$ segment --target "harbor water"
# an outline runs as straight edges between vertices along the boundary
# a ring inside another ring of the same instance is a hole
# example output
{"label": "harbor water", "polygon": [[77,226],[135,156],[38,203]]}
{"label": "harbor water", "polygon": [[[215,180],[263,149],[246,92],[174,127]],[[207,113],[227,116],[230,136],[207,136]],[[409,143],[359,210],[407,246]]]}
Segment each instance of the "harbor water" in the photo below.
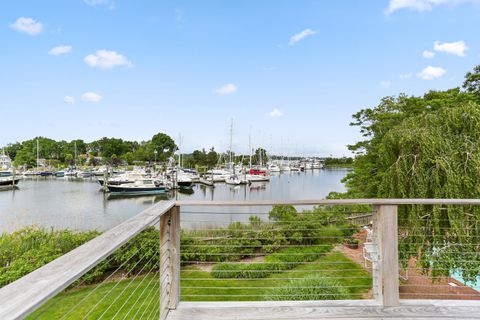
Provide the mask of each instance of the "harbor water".
{"label": "harbor water", "polygon": [[[254,183],[250,185],[233,186],[219,183],[213,188],[196,184],[191,190],[154,196],[126,197],[113,197],[103,192],[95,178],[69,180],[65,178],[26,178],[19,183],[19,190],[0,191],[0,233],[15,231],[27,226],[35,226],[54,229],[93,230],[104,231],[117,225],[157,202],[168,199],[193,200],[283,200],[322,199],[333,191],[342,192],[346,189],[341,181],[349,171],[344,169],[325,169],[296,173],[273,175],[269,183]],[[205,222],[214,221],[218,224],[227,224],[231,221],[248,220],[248,216],[239,211],[246,208],[203,208],[182,208],[182,221],[186,227],[194,227]],[[265,215],[269,208],[248,207],[250,214]]]}

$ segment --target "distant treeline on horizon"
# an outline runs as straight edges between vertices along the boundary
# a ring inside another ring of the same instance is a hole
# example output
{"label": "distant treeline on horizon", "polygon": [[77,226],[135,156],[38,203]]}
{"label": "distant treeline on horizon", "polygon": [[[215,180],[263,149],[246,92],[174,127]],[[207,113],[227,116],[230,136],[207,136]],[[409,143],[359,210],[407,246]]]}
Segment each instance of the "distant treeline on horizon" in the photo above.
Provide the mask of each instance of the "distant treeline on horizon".
{"label": "distant treeline on horizon", "polygon": [[[40,136],[29,140],[9,144],[2,149],[12,160],[16,166],[23,166],[32,167],[37,165],[37,159],[45,159],[49,166],[73,165],[75,163],[82,165],[86,164],[95,166],[105,164],[111,165],[157,163],[163,163],[169,160],[178,149],[173,139],[165,133],[157,133],[150,140],[141,142],[124,140],[119,138],[109,138],[105,137],[88,143],[81,139],[76,139],[69,142],[62,140],[58,141]],[[223,154],[216,151],[212,146],[208,151],[204,148],[188,154],[182,154],[182,165],[192,167],[199,166],[214,167],[223,162],[229,161],[229,151]],[[260,164],[265,163],[269,160],[301,160],[301,156],[287,157],[276,155],[269,155],[265,149],[257,148],[252,155],[252,164]],[[354,159],[345,157],[341,158],[328,157],[324,158],[325,164],[351,164]],[[241,155],[232,153],[233,161],[246,164],[250,162],[250,155]]]}

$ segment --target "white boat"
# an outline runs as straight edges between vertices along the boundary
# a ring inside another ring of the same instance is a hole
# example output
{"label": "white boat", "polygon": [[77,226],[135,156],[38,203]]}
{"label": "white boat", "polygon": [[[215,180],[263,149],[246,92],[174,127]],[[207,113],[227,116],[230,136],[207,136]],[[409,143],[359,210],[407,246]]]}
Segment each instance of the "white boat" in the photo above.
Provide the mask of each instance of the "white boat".
{"label": "white boat", "polygon": [[241,183],[241,181],[237,175],[231,175],[226,178],[228,179],[225,179],[225,183],[231,185],[240,185]]}
{"label": "white boat", "polygon": [[70,168],[66,170],[64,174],[65,177],[77,177],[78,172],[76,171],[78,170]]}
{"label": "white boat", "polygon": [[266,182],[270,181],[270,177],[266,175],[259,175],[251,174],[247,174],[246,173],[245,178],[249,183],[256,182]]}
{"label": "white boat", "polygon": [[178,170],[176,174],[174,172],[174,180],[176,180],[176,183],[178,187],[183,188],[189,188],[192,186],[193,182],[193,180],[190,174],[182,170]]}
{"label": "white boat", "polygon": [[323,168],[323,164],[319,161],[315,161],[314,163],[313,161],[312,168],[315,169],[321,169]]}
{"label": "white boat", "polygon": [[[114,185],[129,184],[133,183],[138,180],[142,180],[148,177],[149,177],[149,175],[145,173],[135,172],[127,172],[129,173],[118,174],[120,175],[109,177],[108,180],[108,185]],[[98,180],[99,184],[103,186],[105,182],[103,178],[98,178]]]}
{"label": "white boat", "polygon": [[225,181],[231,174],[231,172],[227,170],[223,169],[214,169],[207,171],[207,177],[214,182],[225,182]]}
{"label": "white boat", "polygon": [[12,187],[16,186],[19,183],[20,179],[19,177],[7,176],[3,177],[0,177],[0,186],[1,188]]}
{"label": "white boat", "polygon": [[108,169],[104,166],[100,166],[102,167],[97,168],[92,171],[92,174],[95,176],[104,176],[104,175],[107,171]]}
{"label": "white boat", "polygon": [[290,166],[286,165],[282,165],[280,168],[280,171],[283,172],[290,172],[291,170]]}
{"label": "white boat", "polygon": [[274,164],[270,164],[268,167],[268,171],[271,173],[279,173],[280,171],[280,167],[278,165]]}
{"label": "white boat", "polygon": [[136,195],[152,194],[165,193],[166,189],[165,185],[158,180],[150,179],[144,179],[142,180],[138,180],[133,183],[122,184],[118,185],[112,185],[108,184],[107,187],[109,191],[113,194]]}

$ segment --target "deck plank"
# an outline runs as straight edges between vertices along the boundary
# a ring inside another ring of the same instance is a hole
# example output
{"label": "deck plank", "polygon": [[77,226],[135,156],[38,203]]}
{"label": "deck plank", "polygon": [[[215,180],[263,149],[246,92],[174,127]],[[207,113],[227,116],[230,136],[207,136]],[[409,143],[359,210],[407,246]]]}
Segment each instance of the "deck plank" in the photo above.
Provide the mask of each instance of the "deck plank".
{"label": "deck plank", "polygon": [[397,307],[382,307],[374,302],[364,301],[351,301],[349,302],[329,302],[329,304],[312,302],[301,303],[281,302],[266,302],[262,304],[254,302],[248,303],[181,303],[176,310],[171,310],[167,320],[185,320],[189,319],[202,320],[224,320],[228,319],[243,320],[282,320],[293,319],[298,320],[345,319],[431,319],[480,319],[480,303],[461,303],[457,301],[453,304],[431,301],[423,301],[403,302]]}

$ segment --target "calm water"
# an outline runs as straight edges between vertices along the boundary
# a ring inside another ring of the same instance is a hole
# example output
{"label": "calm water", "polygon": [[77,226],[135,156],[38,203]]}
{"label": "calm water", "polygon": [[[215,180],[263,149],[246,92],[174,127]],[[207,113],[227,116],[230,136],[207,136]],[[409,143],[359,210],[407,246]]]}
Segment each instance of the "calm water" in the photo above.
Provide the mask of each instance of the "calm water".
{"label": "calm water", "polygon": [[[19,185],[20,189],[15,191],[0,191],[0,233],[14,231],[26,226],[34,225],[57,229],[66,228],[81,230],[106,230],[128,219],[156,202],[170,198],[197,200],[261,200],[272,199],[276,200],[307,199],[321,199],[332,191],[342,192],[346,190],[340,180],[349,172],[345,170],[316,170],[303,173],[285,174],[272,176],[269,183],[257,183],[250,186],[231,186],[223,184],[217,184],[215,188],[195,185],[191,194],[181,193],[156,196],[121,198],[114,198],[100,191],[100,186],[95,179],[75,180],[68,180],[61,178],[43,178],[22,180]],[[182,208],[182,223],[193,228],[199,224],[223,224],[233,221],[249,219],[244,213],[246,209],[249,214],[263,214],[269,209],[260,207],[238,208],[191,208]]]}

